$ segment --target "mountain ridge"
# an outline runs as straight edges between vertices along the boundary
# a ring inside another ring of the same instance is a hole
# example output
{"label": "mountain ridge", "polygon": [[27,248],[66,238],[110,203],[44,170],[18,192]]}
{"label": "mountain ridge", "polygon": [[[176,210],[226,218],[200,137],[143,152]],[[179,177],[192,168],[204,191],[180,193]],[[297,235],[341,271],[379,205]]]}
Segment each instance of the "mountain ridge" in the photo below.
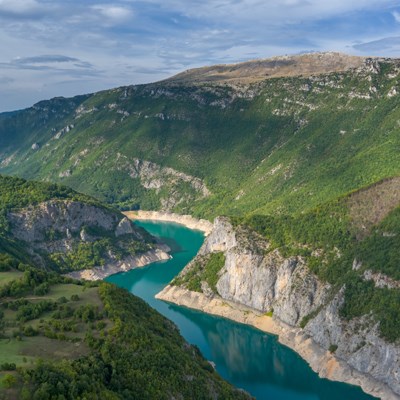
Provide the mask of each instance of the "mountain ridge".
{"label": "mountain ridge", "polygon": [[196,68],[187,70],[164,80],[159,82],[176,83],[213,83],[254,83],[266,79],[296,76],[307,76],[325,74],[336,72],[344,72],[350,69],[359,68],[368,63],[385,59],[378,57],[365,57],[348,55],[344,53],[336,52],[313,52],[294,55],[277,56],[263,59],[257,59],[231,64],[220,64],[207,67]]}

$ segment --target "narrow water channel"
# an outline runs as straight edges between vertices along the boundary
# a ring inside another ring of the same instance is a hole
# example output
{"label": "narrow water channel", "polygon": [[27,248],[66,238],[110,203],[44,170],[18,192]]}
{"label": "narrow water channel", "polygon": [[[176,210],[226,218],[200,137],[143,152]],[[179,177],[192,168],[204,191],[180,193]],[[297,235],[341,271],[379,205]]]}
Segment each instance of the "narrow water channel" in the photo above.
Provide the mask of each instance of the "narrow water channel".
{"label": "narrow water channel", "polygon": [[146,301],[153,307],[176,324],[187,341],[199,347],[204,356],[215,363],[217,371],[227,380],[237,387],[243,388],[259,400],[365,400],[374,398],[362,392],[360,388],[319,378],[303,360],[292,350],[280,344],[275,336],[264,333],[251,327],[218,317],[163,302],[155,299],[154,295],[163,289],[184,267],[196,254],[204,239],[202,233],[174,223],[144,221],[136,223],[154,235],[163,238],[173,250],[171,260],[152,264],[146,267],[111,276],[106,280],[125,288]]}

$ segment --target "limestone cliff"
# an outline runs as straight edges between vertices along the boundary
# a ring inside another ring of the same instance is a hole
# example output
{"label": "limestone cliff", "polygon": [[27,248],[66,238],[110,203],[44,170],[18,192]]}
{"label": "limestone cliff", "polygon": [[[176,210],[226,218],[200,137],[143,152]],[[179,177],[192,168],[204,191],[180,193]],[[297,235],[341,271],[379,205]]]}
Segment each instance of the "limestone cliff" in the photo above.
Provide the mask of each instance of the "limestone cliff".
{"label": "limestone cliff", "polygon": [[105,207],[80,201],[58,199],[46,201],[26,208],[10,210],[7,214],[7,220],[9,224],[9,234],[30,257],[34,263],[48,269],[54,269],[60,272],[69,272],[74,271],[71,276],[90,280],[101,279],[111,274],[124,271],[156,261],[168,259],[168,247],[160,244],[144,230],[135,226],[131,221],[118,211]]}
{"label": "limestone cliff", "polygon": [[[198,255],[166,289],[160,294],[159,298],[210,311],[210,304],[220,299],[222,308],[224,300],[240,311],[245,307],[259,315],[267,313],[273,314],[273,318],[281,329],[279,334],[281,341],[298,351],[320,375],[333,379],[361,385],[365,391],[383,398],[400,398],[400,348],[395,344],[388,343],[380,337],[378,327],[370,315],[346,321],[340,318],[339,312],[344,299],[344,288],[338,290],[321,281],[308,269],[305,259],[299,256],[283,257],[278,250],[271,250],[269,242],[243,227],[233,227],[229,219],[220,217],[215,220],[212,232],[206,239]],[[204,271],[205,266],[204,259],[217,252],[223,253],[225,261],[214,278]],[[202,280],[201,285],[193,285],[196,276]],[[333,373],[330,366],[333,361],[337,367]],[[246,322],[247,318],[232,318]],[[221,315],[233,317],[225,311]],[[193,290],[200,292],[194,295]],[[193,297],[193,302],[187,300]],[[213,278],[216,283],[213,287]]]}

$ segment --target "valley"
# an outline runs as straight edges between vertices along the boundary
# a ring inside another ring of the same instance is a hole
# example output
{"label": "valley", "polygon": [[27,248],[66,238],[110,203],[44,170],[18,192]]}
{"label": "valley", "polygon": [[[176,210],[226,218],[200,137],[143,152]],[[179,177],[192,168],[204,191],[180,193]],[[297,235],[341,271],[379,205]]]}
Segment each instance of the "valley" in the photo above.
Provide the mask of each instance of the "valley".
{"label": "valley", "polygon": [[230,399],[248,399],[249,395],[234,388],[222,379],[198,350],[183,339],[175,325],[150,307],[142,300],[111,284],[72,279],[89,272],[98,279],[116,272],[126,271],[156,261],[168,259],[170,249],[145,230],[133,224],[116,209],[62,186],[0,176],[0,393],[0,398],[11,399],[94,398],[120,399],[125,398],[167,399],[171,396],[205,399],[215,396]]}
{"label": "valley", "polygon": [[[400,323],[400,277],[398,266],[400,243],[400,60],[387,58],[364,58],[335,53],[313,53],[189,70],[161,82],[123,87],[68,99],[56,98],[39,102],[29,109],[0,114],[0,173],[7,175],[1,178],[0,249],[6,254],[40,268],[92,280],[159,260],[169,260],[168,248],[127,219],[154,219],[179,222],[208,233],[199,252],[159,296],[168,301],[213,313],[211,304],[230,304],[245,312],[238,320],[251,324],[249,315],[270,317],[283,342],[296,350],[323,376],[357,384],[370,394],[387,400],[400,397]],[[81,220],[67,229],[66,222],[72,219]],[[307,350],[315,345],[320,357]]]}

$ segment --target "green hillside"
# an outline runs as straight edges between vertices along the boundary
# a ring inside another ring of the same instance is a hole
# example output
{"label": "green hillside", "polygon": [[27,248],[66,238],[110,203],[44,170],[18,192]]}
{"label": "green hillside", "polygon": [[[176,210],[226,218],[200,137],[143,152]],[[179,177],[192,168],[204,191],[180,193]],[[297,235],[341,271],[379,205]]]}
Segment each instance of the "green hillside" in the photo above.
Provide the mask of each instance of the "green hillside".
{"label": "green hillside", "polygon": [[[155,243],[153,237],[143,230],[134,226],[116,209],[108,205],[103,205],[97,200],[87,195],[82,194],[61,185],[42,182],[30,181],[20,178],[0,176],[0,250],[12,255],[20,260],[48,270],[67,272],[89,268],[115,262],[129,256],[147,251],[153,248]],[[117,234],[118,225],[122,220],[128,227],[128,231],[123,234]]]}
{"label": "green hillside", "polygon": [[15,399],[86,399],[90,398],[113,399],[155,399],[186,398],[207,399],[211,398],[230,399],[242,399],[249,398],[245,393],[234,389],[220,378],[209,363],[200,354],[198,349],[187,344],[172,323],[148,306],[145,302],[123,290],[107,283],[87,284],[44,272],[19,263],[9,256],[0,254],[0,398]]}
{"label": "green hillside", "polygon": [[396,88],[399,84],[399,62],[395,60],[368,61],[357,69],[305,77],[280,77],[253,83],[231,83],[227,82],[197,83],[169,81],[147,85],[126,87],[71,99],[56,99],[39,103],[32,108],[11,114],[0,115],[0,171],[25,177],[60,182],[122,208],[167,209],[209,217],[222,214],[239,215],[244,213],[299,212],[380,180],[400,174],[400,108]]}
{"label": "green hillside", "polygon": [[[11,399],[145,399],[196,398],[242,399],[249,398],[244,392],[236,390],[220,378],[208,361],[203,358],[198,350],[185,342],[174,324],[149,307],[144,301],[111,284],[77,281],[60,274],[75,269],[89,268],[104,263],[104,258],[114,252],[122,257],[151,249],[155,239],[141,228],[135,228],[119,211],[92,198],[60,185],[28,181],[20,178],[0,176],[0,399]],[[26,232],[33,228],[34,240],[25,240],[16,233],[16,220],[16,215],[27,221]],[[95,223],[82,226],[82,219],[91,216]],[[69,245],[68,250],[53,252],[65,242]],[[126,229],[118,232],[122,220]]]}

